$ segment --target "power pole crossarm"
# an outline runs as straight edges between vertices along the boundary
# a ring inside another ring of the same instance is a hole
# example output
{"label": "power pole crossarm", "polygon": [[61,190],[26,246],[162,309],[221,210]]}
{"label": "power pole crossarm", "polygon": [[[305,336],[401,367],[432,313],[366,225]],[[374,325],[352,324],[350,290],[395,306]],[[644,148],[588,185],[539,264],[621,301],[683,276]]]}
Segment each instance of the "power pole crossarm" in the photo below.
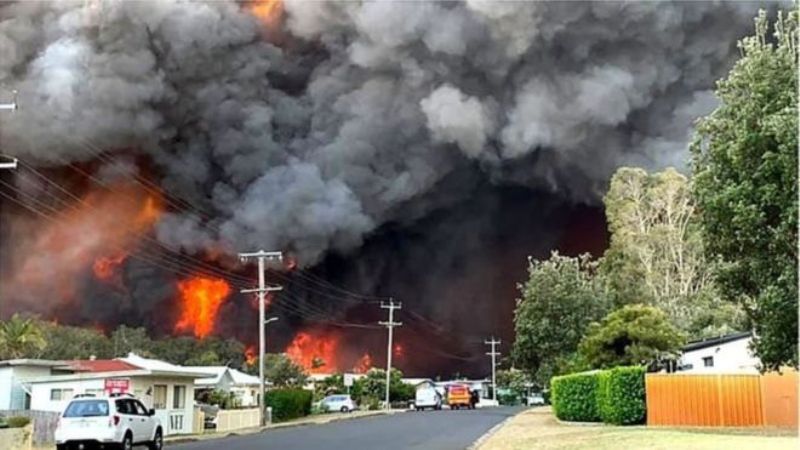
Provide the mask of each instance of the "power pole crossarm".
{"label": "power pole crossarm", "polygon": [[500,344],[501,340],[496,340],[493,336],[490,341],[484,341],[484,344],[491,346],[491,351],[485,354],[491,356],[492,374],[492,398],[493,402],[497,402],[496,372],[497,363],[496,358],[501,354],[496,351],[496,346]]}
{"label": "power pole crossarm", "polygon": [[[15,89],[13,92],[14,97],[13,102],[9,103],[0,103],[0,110],[7,110],[14,111],[18,109],[17,96],[17,92]],[[17,169],[18,160],[15,158],[6,158],[10,160],[0,160],[0,169]]]}
{"label": "power pole crossarm", "polygon": [[250,259],[256,259],[258,263],[258,270],[259,284],[257,288],[247,289],[243,289],[241,293],[255,293],[258,299],[259,311],[258,325],[259,335],[259,370],[260,392],[259,404],[260,410],[260,420],[261,426],[266,425],[265,405],[264,404],[265,393],[264,364],[266,343],[265,330],[265,297],[267,293],[281,290],[282,288],[278,286],[267,286],[265,279],[266,264],[267,260],[282,260],[282,252],[266,252],[262,250],[261,251],[248,253],[240,253],[239,255],[242,261],[246,261]]}
{"label": "power pole crossarm", "polygon": [[394,321],[394,311],[402,308],[402,302],[395,303],[391,298],[389,303],[382,302],[380,306],[383,309],[388,309],[389,313],[388,321],[380,321],[379,324],[383,326],[387,327],[388,333],[387,358],[385,397],[385,407],[388,411],[391,407],[390,402],[390,385],[392,362],[393,332],[394,327],[401,326],[403,323]]}

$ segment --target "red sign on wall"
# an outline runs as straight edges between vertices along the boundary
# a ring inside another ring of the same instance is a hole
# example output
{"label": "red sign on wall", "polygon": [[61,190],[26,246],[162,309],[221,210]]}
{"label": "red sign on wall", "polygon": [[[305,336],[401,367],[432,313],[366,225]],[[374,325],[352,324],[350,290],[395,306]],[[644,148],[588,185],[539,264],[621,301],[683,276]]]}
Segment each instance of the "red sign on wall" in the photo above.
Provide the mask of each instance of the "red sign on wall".
{"label": "red sign on wall", "polygon": [[111,394],[116,394],[125,393],[129,392],[130,386],[130,379],[109,378],[104,380],[104,389],[106,393]]}

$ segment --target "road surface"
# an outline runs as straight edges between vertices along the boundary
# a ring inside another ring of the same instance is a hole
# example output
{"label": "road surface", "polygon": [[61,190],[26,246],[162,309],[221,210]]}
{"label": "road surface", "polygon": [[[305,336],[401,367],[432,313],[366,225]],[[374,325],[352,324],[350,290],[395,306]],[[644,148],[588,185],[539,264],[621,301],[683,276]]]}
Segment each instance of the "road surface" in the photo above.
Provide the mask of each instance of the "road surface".
{"label": "road surface", "polygon": [[409,412],[385,416],[373,416],[318,425],[309,425],[274,429],[255,434],[181,444],[169,445],[169,450],[283,450],[287,449],[358,450],[390,450],[413,449],[436,450],[460,450],[466,448],[495,425],[519,412],[519,408],[500,407],[472,410]]}

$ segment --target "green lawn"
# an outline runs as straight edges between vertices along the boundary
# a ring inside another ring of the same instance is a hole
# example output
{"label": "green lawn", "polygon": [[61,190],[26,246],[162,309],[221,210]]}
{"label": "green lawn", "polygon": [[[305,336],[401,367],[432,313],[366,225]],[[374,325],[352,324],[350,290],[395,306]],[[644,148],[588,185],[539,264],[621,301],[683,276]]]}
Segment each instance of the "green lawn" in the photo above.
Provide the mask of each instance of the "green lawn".
{"label": "green lawn", "polygon": [[794,450],[800,448],[800,443],[794,430],[736,429],[683,429],[657,428],[641,426],[621,427],[596,424],[562,424],[556,421],[548,409],[533,409],[517,416],[505,424],[502,428],[479,447],[480,450],[565,449],[607,450],[636,449],[673,450],[677,449],[722,450],[754,449],[773,450]]}

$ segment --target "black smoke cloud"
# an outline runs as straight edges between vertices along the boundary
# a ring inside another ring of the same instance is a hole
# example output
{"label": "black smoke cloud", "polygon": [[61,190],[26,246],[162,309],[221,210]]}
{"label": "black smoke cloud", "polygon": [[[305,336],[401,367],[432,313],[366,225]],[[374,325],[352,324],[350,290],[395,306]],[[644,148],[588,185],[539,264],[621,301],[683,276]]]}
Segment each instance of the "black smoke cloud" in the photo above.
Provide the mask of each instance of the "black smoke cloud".
{"label": "black smoke cloud", "polygon": [[[691,121],[714,108],[713,81],[724,74],[736,56],[736,40],[748,32],[759,4],[739,2],[443,2],[284,2],[285,17],[270,30],[241,2],[79,1],[5,3],[0,8],[0,84],[18,89],[22,109],[0,121],[4,152],[45,167],[95,159],[97,150],[135,149],[150,158],[163,191],[192,203],[192,209],[170,211],[157,225],[157,238],[190,254],[215,244],[232,252],[256,248],[293,250],[303,266],[313,266],[341,254],[369,262],[401,236],[396,230],[417,230],[433,222],[457,231],[425,230],[439,249],[435,262],[485,251],[466,252],[445,237],[479,235],[490,217],[504,217],[492,205],[515,209],[544,236],[551,236],[561,224],[538,201],[507,202],[496,198],[507,190],[524,189],[536,198],[551,196],[563,204],[598,204],[610,174],[620,165],[685,168]],[[422,249],[399,247],[404,265],[391,272],[423,277],[421,284],[450,282],[452,274],[424,278],[418,258],[432,259]],[[443,284],[416,293],[433,305]],[[523,230],[494,221],[492,226],[525,234]],[[467,274],[491,270],[492,264],[478,265]],[[450,215],[459,221],[432,221],[432,217]],[[357,281],[360,286],[382,278],[372,269],[372,281]],[[384,287],[406,284],[384,279]]]}

